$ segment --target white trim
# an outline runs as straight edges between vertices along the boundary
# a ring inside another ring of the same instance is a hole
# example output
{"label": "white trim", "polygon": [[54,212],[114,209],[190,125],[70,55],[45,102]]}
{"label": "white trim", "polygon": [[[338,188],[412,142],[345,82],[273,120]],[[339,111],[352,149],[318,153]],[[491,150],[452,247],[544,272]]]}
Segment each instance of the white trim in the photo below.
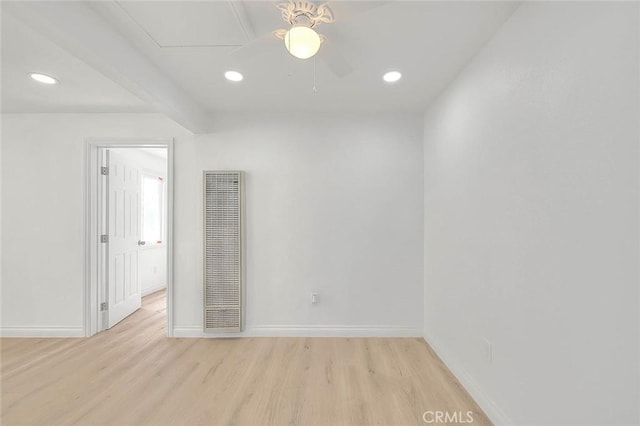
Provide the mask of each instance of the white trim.
{"label": "white trim", "polygon": [[0,337],[15,337],[36,338],[65,337],[71,337],[76,338],[81,337],[85,337],[85,333],[83,327],[2,327],[0,330]]}
{"label": "white trim", "polygon": [[174,281],[174,236],[173,232],[174,222],[174,139],[172,138],[168,144],[167,159],[167,184],[166,188],[167,194],[167,233],[166,237],[167,251],[167,275],[166,279],[167,295],[166,303],[167,321],[167,337],[173,337],[174,323],[174,305],[173,301]]}
{"label": "white trim", "polygon": [[504,412],[486,393],[471,375],[459,364],[453,361],[453,359],[443,346],[438,343],[437,339],[425,335],[424,339],[451,372],[458,380],[493,423],[495,426],[506,425],[510,425],[514,424]]}
{"label": "white trim", "polygon": [[168,287],[165,285],[159,285],[161,286],[156,286],[142,291],[142,297],[144,297],[159,291],[166,289]]}
{"label": "white trim", "polygon": [[174,138],[85,138],[84,195],[84,215],[83,240],[85,257],[84,268],[84,275],[85,279],[83,303],[83,335],[88,337],[97,333],[100,329],[100,314],[98,310],[99,289],[97,271],[98,259],[96,254],[99,246],[97,225],[92,218],[97,215],[96,207],[98,202],[98,154],[98,150],[102,148],[167,148],[167,177],[166,181],[167,199],[167,234],[166,238],[167,258],[167,336],[172,338],[173,332],[173,258],[173,216]]}
{"label": "white trim", "polygon": [[263,326],[247,326],[243,332],[235,333],[205,333],[201,326],[178,327],[174,327],[174,337],[217,338],[260,337],[422,337],[422,330],[414,328],[406,327],[362,326],[337,326],[333,325],[329,326],[298,326],[267,325]]}

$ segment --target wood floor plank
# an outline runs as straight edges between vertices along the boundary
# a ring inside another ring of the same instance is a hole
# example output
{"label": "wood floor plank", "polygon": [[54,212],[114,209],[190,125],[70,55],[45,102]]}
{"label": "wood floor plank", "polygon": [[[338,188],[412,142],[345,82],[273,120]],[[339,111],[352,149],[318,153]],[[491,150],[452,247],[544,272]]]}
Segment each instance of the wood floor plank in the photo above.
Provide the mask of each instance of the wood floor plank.
{"label": "wood floor plank", "polygon": [[1,339],[0,385],[1,389],[0,420],[3,425],[198,425],[279,426],[424,425],[423,414],[426,410],[465,413],[472,410],[475,426],[492,424],[422,338],[249,338],[227,339],[166,339],[166,306],[164,291],[144,297],[142,308],[113,328],[88,339]]}

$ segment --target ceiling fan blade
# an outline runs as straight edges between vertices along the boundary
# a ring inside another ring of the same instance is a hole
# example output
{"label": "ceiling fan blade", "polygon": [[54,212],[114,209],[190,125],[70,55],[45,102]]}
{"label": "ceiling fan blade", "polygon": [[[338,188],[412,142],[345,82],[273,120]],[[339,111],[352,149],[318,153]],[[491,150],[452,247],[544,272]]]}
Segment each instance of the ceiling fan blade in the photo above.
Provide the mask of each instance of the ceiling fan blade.
{"label": "ceiling fan blade", "polygon": [[242,61],[254,58],[260,55],[273,46],[278,44],[279,40],[275,37],[273,33],[269,32],[232,51],[231,56],[237,60]]}
{"label": "ceiling fan blade", "polygon": [[350,62],[337,45],[336,40],[346,40],[347,36],[340,31],[341,23],[352,21],[362,14],[394,2],[394,0],[381,0],[379,1],[333,1],[329,2],[329,6],[332,10],[338,24],[333,24],[326,26],[322,26],[321,30],[327,34],[323,42],[318,56],[329,68],[337,77],[344,77],[352,73],[354,69]]}
{"label": "ceiling fan blade", "polygon": [[342,53],[339,48],[328,39],[326,39],[322,44],[318,57],[319,59],[323,61],[336,76],[340,77],[344,77],[352,73],[354,69],[351,64]]}
{"label": "ceiling fan blade", "polygon": [[359,15],[369,11],[393,2],[392,0],[387,0],[385,1],[331,1],[329,4],[336,18],[336,22],[346,22],[356,18]]}

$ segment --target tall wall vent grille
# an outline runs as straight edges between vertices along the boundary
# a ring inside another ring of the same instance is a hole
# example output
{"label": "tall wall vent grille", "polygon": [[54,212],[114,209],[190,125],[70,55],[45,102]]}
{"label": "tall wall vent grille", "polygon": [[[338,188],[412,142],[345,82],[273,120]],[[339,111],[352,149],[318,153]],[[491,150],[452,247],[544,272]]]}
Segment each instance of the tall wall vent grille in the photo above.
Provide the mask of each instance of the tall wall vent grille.
{"label": "tall wall vent grille", "polygon": [[244,222],[243,173],[238,171],[204,171],[204,332],[242,332],[244,319],[244,255],[243,232]]}

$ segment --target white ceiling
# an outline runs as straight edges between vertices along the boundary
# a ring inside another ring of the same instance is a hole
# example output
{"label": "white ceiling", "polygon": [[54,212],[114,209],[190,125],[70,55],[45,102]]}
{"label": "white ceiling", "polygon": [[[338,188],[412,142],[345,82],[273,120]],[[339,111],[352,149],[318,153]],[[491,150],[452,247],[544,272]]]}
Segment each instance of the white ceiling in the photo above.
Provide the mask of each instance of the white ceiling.
{"label": "white ceiling", "polygon": [[235,17],[234,8],[226,1],[211,1],[207,2],[195,1],[167,1],[155,2],[117,1],[116,3],[128,17],[120,16],[119,19],[135,22],[159,47],[165,48],[223,46],[240,46],[246,42],[244,32]]}
{"label": "white ceiling", "polygon": [[[317,31],[328,36],[315,61],[316,94],[312,89],[314,85],[314,60],[299,60],[289,56],[282,43],[269,32],[286,26],[273,2],[225,1],[103,1],[90,3],[76,2],[50,2],[45,6],[32,6],[15,15],[48,37],[43,37],[2,14],[2,84],[2,105],[8,111],[85,111],[102,110],[123,111],[156,109],[171,115],[180,105],[183,115],[209,116],[221,111],[422,111],[456,75],[517,7],[518,3],[479,1],[466,2],[412,1],[366,2],[329,1],[336,18],[335,24],[322,24]],[[25,78],[26,73],[34,70],[52,74],[61,80],[55,96]],[[340,55],[348,61],[353,71],[344,77],[336,76],[323,60]],[[393,85],[383,83],[380,76],[391,68],[403,72],[403,80]],[[222,77],[227,69],[241,70],[245,77],[243,83],[231,84]],[[124,41],[140,58],[121,54]],[[89,25],[89,11],[106,26]],[[50,38],[73,53],[77,58],[52,44]],[[48,14],[51,25],[43,25],[41,18]],[[119,87],[114,81],[127,88],[132,94]],[[113,62],[123,63],[114,69]]]}
{"label": "white ceiling", "polygon": [[[154,108],[49,40],[8,14],[1,13],[1,108],[4,113],[84,112],[153,112]],[[38,72],[47,74],[59,79],[61,84],[50,86],[37,83],[28,77],[29,72]]]}

